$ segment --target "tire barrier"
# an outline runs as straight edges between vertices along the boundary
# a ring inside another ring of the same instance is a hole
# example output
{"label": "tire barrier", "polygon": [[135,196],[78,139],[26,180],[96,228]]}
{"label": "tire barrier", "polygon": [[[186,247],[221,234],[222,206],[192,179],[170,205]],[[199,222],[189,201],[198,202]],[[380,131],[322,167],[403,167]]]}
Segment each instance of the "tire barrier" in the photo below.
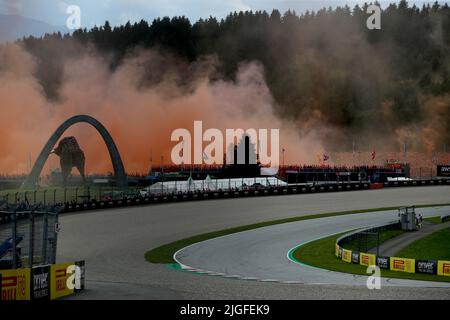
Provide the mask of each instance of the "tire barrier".
{"label": "tire barrier", "polygon": [[255,197],[279,195],[308,194],[309,193],[363,190],[367,190],[371,187],[369,183],[344,183],[340,184],[308,185],[281,186],[277,187],[240,190],[223,190],[205,191],[185,193],[160,194],[119,199],[103,201],[93,201],[81,203],[67,203],[63,208],[61,212],[69,212],[110,208],[140,205],[159,204],[169,202],[194,201],[199,201],[215,199],[237,198],[244,197]]}
{"label": "tire barrier", "polygon": [[[100,201],[93,201],[85,203],[69,203],[64,207],[62,212],[68,212],[128,206],[158,204],[167,202],[196,201],[215,199],[268,196],[281,195],[304,194],[312,193],[337,192],[364,190],[370,190],[372,185],[368,182],[359,183],[355,182],[353,183],[323,184],[324,185],[293,185],[258,189],[238,190],[234,191],[230,190],[221,190],[197,192],[185,193],[177,193],[161,195],[151,195],[144,197],[125,198],[120,200]],[[386,187],[436,185],[450,185],[450,179],[448,180],[432,180],[394,181],[386,182],[381,186]]]}
{"label": "tire barrier", "polygon": [[393,222],[389,224],[376,226],[359,230],[343,235],[336,240],[335,247],[335,256],[342,261],[349,263],[357,264],[368,267],[368,266],[375,265],[382,269],[401,272],[427,274],[443,276],[450,276],[450,261],[423,260],[398,257],[386,257],[373,254],[349,250],[344,248],[343,245],[357,238],[359,233],[366,232],[377,232],[385,230],[390,230],[399,229],[399,222]]}
{"label": "tire barrier", "polygon": [[78,261],[76,262],[37,266],[32,268],[27,268],[4,270],[0,270],[0,300],[52,300],[71,295],[79,291],[84,290],[85,286],[85,261]]}
{"label": "tire barrier", "polygon": [[383,185],[385,187],[397,187],[416,186],[430,186],[437,185],[435,186],[444,185],[450,185],[450,179],[423,179],[419,180],[408,180],[392,181],[384,182]]}
{"label": "tire barrier", "polygon": [[[132,197],[125,197],[121,199],[107,200],[96,200],[81,202],[68,202],[62,205],[63,207],[61,213],[99,209],[113,208],[117,207],[165,203],[168,202],[195,201],[244,197],[302,194],[322,192],[338,192],[362,190],[377,189],[387,187],[424,186],[441,185],[450,185],[450,179],[432,179],[426,180],[391,181],[383,183],[371,184],[368,182],[345,182],[316,185],[293,185],[264,188],[241,190],[226,190],[204,191],[185,193],[157,194],[153,195]],[[3,216],[0,212],[0,224],[8,222],[8,216]]]}

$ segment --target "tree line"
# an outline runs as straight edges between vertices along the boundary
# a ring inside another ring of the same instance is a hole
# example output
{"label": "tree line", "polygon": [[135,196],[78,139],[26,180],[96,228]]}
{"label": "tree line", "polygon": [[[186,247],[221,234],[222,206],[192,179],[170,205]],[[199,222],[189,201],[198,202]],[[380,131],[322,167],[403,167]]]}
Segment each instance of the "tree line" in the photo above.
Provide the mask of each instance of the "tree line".
{"label": "tree line", "polygon": [[[343,134],[357,135],[373,129],[391,134],[397,125],[409,125],[423,121],[426,112],[435,112],[427,103],[434,97],[446,97],[450,92],[450,7],[446,4],[425,4],[421,7],[411,6],[405,0],[395,4],[391,4],[381,11],[381,30],[369,30],[366,26],[368,4],[352,7],[324,8],[315,12],[309,11],[299,14],[292,10],[282,13],[276,9],[271,12],[259,11],[234,12],[222,19],[211,17],[192,22],[184,16],[156,18],[150,23],[144,20],[113,27],[106,21],[104,25],[74,31],[72,35],[56,33],[39,38],[29,37],[19,41],[37,58],[38,66],[36,74],[49,99],[57,99],[64,61],[67,57],[76,56],[78,47],[94,47],[96,51],[110,58],[110,68],[117,68],[130,51],[136,48],[148,48],[169,54],[188,64],[207,56],[216,56],[220,78],[234,80],[240,65],[246,62],[256,61],[264,67],[265,80],[276,102],[276,113],[282,118],[294,121],[298,119],[315,119],[332,127],[339,128]],[[445,126],[440,143],[450,142],[450,126]],[[158,80],[149,75],[148,85]],[[450,111],[446,110],[443,116],[450,120]]]}

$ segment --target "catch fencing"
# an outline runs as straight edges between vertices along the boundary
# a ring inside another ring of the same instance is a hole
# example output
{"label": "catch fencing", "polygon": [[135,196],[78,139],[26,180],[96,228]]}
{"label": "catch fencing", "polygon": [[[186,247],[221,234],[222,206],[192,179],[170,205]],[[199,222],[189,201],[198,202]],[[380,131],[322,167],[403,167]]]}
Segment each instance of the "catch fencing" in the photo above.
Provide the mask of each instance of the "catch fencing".
{"label": "catch fencing", "polygon": [[42,206],[27,207],[19,206],[11,211],[0,211],[0,269],[31,268],[38,265],[53,264],[56,262],[57,235],[59,230],[58,216],[60,211],[60,207],[50,206],[46,207]]}

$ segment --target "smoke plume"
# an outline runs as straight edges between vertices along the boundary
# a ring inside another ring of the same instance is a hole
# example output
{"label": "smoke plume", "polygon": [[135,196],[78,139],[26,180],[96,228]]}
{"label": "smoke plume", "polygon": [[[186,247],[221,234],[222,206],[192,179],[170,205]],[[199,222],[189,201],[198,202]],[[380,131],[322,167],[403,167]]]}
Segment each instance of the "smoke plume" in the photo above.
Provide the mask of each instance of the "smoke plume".
{"label": "smoke plume", "polygon": [[[382,30],[370,31],[365,27],[366,16],[364,11],[339,8],[334,11],[324,10],[300,18],[288,12],[282,17],[275,12],[269,15],[262,13],[232,15],[219,25],[212,20],[199,22],[194,28],[184,18],[159,20],[150,26],[144,22],[111,30],[110,25],[71,37],[49,36],[41,40],[30,40],[0,46],[0,93],[1,105],[0,148],[0,173],[27,173],[29,156],[34,160],[44,144],[60,123],[73,115],[88,114],[102,122],[111,133],[121,153],[127,172],[146,173],[151,164],[170,163],[170,152],[175,143],[170,142],[171,131],[180,128],[193,129],[193,120],[202,120],[204,128],[280,129],[280,148],[285,149],[284,158],[286,164],[317,163],[318,155],[343,152],[361,152],[383,154],[394,152],[416,151],[429,154],[447,149],[450,142],[450,98],[448,89],[450,69],[448,7],[423,9],[422,13],[401,2],[398,7],[390,6],[383,12]],[[77,124],[64,135],[75,135],[86,154],[88,173],[112,171],[107,151],[96,131],[85,124]],[[140,35],[145,45],[129,45],[123,50],[117,43],[127,43],[130,35]],[[58,158],[51,156],[45,171],[58,166]],[[169,23],[183,32],[167,31]],[[194,40],[198,53],[192,53]],[[154,38],[146,36],[151,32]]]}
{"label": "smoke plume", "polygon": [[[202,120],[204,129],[217,128],[225,132],[225,128],[281,128],[280,139],[287,150],[292,150],[292,154],[286,153],[294,159],[314,160],[295,151],[302,145],[308,148],[321,146],[313,142],[314,136],[302,141],[293,126],[286,125],[274,115],[274,101],[264,81],[264,69],[256,63],[241,64],[235,81],[211,80],[211,74],[215,72],[214,62],[209,59],[188,66],[190,82],[186,83],[181,72],[175,70],[160,72],[161,64],[168,63],[167,59],[154,51],[140,50],[131,53],[118,68],[112,71],[107,59],[89,50],[75,58],[66,59],[63,66],[63,81],[59,91],[59,97],[55,102],[47,99],[39,82],[35,77],[36,63],[32,56],[15,43],[1,47],[0,89],[2,124],[0,128],[0,149],[4,155],[0,158],[0,171],[4,173],[27,173],[29,154],[34,160],[47,140],[60,123],[73,115],[82,114],[90,115],[102,122],[112,135],[122,156],[126,169],[130,173],[143,173],[148,171],[150,163],[157,166],[162,162],[170,165],[170,152],[175,143],[170,141],[171,132],[178,128],[186,128],[193,132],[193,120]],[[86,154],[87,171],[92,173],[112,171],[112,167],[107,150],[96,131],[87,124],[77,124],[68,130],[63,136],[75,135]],[[51,154],[45,171],[59,167],[57,157]],[[148,80],[155,83],[147,85]]]}

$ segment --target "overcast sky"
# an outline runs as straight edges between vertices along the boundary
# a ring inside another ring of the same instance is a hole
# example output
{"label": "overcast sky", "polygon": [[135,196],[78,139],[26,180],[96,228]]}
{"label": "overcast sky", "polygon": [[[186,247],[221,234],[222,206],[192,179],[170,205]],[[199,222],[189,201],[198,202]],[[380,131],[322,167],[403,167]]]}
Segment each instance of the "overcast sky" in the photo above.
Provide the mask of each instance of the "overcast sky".
{"label": "overcast sky", "polygon": [[[325,0],[63,0],[0,0],[0,14],[14,14],[42,21],[57,26],[65,25],[68,16],[66,10],[68,5],[78,5],[81,10],[81,19],[82,27],[91,27],[96,24],[101,26],[107,19],[114,25],[122,24],[129,20],[133,22],[142,19],[150,21],[157,17],[181,15],[187,16],[191,21],[195,21],[202,17],[214,16],[220,18],[224,17],[230,12],[244,10],[265,10],[269,12],[275,8],[283,12],[289,9],[293,9],[300,13],[309,10],[316,10],[322,7],[343,5],[348,4],[351,8],[357,3],[364,3],[364,1]],[[408,1],[421,6],[425,1]],[[384,5],[390,2],[399,2],[398,1],[379,1]]]}

